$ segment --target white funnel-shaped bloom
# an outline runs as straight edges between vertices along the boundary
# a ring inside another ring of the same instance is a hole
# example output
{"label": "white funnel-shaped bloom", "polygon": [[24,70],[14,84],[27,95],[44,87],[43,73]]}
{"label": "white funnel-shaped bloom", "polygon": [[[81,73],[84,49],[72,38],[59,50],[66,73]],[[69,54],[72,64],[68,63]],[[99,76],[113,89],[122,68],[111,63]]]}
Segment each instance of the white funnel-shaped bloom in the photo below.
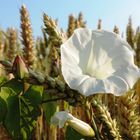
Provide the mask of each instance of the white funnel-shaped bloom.
{"label": "white funnel-shaped bloom", "polygon": [[130,89],[131,89],[140,76],[140,71],[134,63],[134,52],[131,48],[129,44],[119,37],[120,36],[112,32],[101,30],[96,30],[92,31],[86,28],[80,28],[75,30],[73,34],[65,43],[61,45],[61,52],[62,72],[63,76],[67,84],[73,89],[78,90],[82,94],[86,96],[92,95],[98,93],[111,93],[115,95],[119,96],[123,94]]}

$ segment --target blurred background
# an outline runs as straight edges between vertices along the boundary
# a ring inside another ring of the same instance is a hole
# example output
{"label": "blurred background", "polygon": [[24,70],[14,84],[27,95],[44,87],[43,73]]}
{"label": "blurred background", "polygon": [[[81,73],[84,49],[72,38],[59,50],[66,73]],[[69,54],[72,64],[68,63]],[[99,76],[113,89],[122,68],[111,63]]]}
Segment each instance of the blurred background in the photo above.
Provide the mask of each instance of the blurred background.
{"label": "blurred background", "polygon": [[0,14],[1,12],[0,21],[0,27],[4,29],[5,29],[10,26],[16,27],[20,28],[20,17],[19,10],[22,4],[25,4],[28,10],[29,10],[33,32],[35,37],[42,34],[40,29],[42,24],[42,18],[43,12],[44,12],[50,16],[55,19],[58,19],[59,26],[64,29],[68,28],[67,27],[69,14],[74,14],[72,15],[76,16],[81,12],[83,13],[85,21],[87,21],[87,26],[92,29],[95,29],[98,21],[98,19],[102,19],[103,27],[104,29],[111,30],[113,29],[114,25],[118,26],[120,30],[120,33],[125,32],[126,26],[127,25],[129,16],[132,16],[133,26],[136,27],[140,25],[140,7],[139,9],[140,1],[138,0],[119,0],[115,1],[109,0],[103,1],[105,0],[91,0],[87,1],[79,0],[70,0],[72,1],[64,0],[58,0],[60,1],[52,0],[43,0],[39,1],[27,0],[13,0],[11,1],[7,0],[3,0],[5,1],[1,1],[0,8]]}

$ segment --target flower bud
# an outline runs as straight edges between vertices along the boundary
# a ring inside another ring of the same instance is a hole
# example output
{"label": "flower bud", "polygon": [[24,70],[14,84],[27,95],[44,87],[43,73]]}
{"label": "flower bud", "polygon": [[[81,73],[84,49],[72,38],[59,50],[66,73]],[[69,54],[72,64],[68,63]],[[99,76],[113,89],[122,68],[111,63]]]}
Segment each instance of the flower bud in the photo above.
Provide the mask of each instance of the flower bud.
{"label": "flower bud", "polygon": [[17,55],[14,61],[12,69],[14,76],[18,78],[22,79],[29,76],[29,72],[27,67],[25,63],[21,57]]}
{"label": "flower bud", "polygon": [[94,137],[95,135],[94,130],[86,123],[74,117],[69,113],[66,111],[62,111],[55,113],[55,114],[51,119],[51,123],[57,125],[59,125],[60,129],[61,128],[66,124],[70,126],[78,132],[83,135],[89,137]]}
{"label": "flower bud", "polygon": [[94,137],[95,135],[94,131],[92,131],[94,130],[90,127],[91,126],[86,123],[74,117],[72,118],[74,119],[69,119],[67,122],[69,126],[70,126],[78,132],[83,135],[89,137]]}

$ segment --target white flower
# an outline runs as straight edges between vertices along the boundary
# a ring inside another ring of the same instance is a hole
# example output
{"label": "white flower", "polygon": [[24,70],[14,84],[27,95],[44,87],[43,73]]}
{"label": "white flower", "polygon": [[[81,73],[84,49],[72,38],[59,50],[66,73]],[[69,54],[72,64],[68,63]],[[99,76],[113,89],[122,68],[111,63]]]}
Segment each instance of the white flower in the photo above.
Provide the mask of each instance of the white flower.
{"label": "white flower", "polygon": [[112,32],[101,30],[96,30],[92,31],[85,28],[80,28],[75,30],[73,34],[61,47],[61,52],[62,72],[63,76],[67,84],[73,89],[78,90],[82,94],[86,96],[92,95],[96,93],[111,93],[117,95],[117,96],[121,95],[133,87],[133,86],[140,76],[140,71],[134,63],[134,52],[131,48],[129,44],[119,37],[119,36]]}
{"label": "white flower", "polygon": [[59,126],[59,128],[65,127],[64,126],[66,123],[74,129],[81,134],[85,136],[92,137],[95,135],[95,134],[92,128],[86,123],[76,118],[66,111],[59,111],[61,112],[56,112],[54,115],[51,119],[51,123]]}
{"label": "white flower", "polygon": [[69,113],[66,111],[62,111],[60,112],[56,112],[55,114],[51,119],[51,123],[59,126],[59,128],[65,127],[64,126],[65,124],[68,119],[73,119],[73,116]]}

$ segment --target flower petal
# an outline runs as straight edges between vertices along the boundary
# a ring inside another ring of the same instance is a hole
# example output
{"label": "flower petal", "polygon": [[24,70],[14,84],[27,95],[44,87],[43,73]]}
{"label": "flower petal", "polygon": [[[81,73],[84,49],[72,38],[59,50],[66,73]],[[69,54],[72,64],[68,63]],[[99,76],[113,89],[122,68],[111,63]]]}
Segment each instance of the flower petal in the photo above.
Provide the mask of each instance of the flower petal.
{"label": "flower petal", "polygon": [[74,31],[74,33],[71,38],[64,43],[61,47],[61,55],[62,69],[62,73],[66,82],[71,88],[79,91],[82,95],[88,96],[97,93],[111,93],[116,95],[120,95],[132,88],[135,83],[140,76],[138,67],[134,63],[134,52],[131,48],[130,45],[114,33],[102,30],[97,30],[91,31],[85,28],[83,30],[82,28]]}
{"label": "flower petal", "polygon": [[[75,30],[73,35],[63,44],[61,46],[61,54],[62,68],[62,72],[66,74],[65,78],[67,79],[67,73],[68,72],[69,74],[69,68],[71,71],[72,72],[80,74],[83,73],[83,69],[86,69],[86,64],[88,60],[90,51],[91,41],[90,42],[92,33],[90,30],[86,29],[80,29],[82,28]],[[82,66],[82,71],[81,69]],[[80,58],[79,56],[80,54]]]}
{"label": "flower petal", "polygon": [[65,127],[64,126],[64,125],[68,119],[72,119],[73,117],[71,114],[66,111],[62,111],[60,112],[56,112],[52,118],[51,119],[51,123],[59,126],[59,128]]}
{"label": "flower petal", "polygon": [[130,65],[126,67],[122,67],[122,69],[117,70],[114,74],[114,76],[118,76],[125,80],[129,87],[129,89],[134,87],[133,86],[139,78],[140,76],[138,67],[137,67],[133,65]]}
{"label": "flower petal", "polygon": [[74,79],[73,80],[70,84],[71,85],[73,89],[77,90],[81,93],[86,96],[88,96],[98,93],[110,93],[114,94],[118,96],[121,95],[129,89],[128,85],[123,79],[118,76],[110,76],[109,78],[102,80],[87,76],[88,75],[82,75],[84,76],[80,76]]}

